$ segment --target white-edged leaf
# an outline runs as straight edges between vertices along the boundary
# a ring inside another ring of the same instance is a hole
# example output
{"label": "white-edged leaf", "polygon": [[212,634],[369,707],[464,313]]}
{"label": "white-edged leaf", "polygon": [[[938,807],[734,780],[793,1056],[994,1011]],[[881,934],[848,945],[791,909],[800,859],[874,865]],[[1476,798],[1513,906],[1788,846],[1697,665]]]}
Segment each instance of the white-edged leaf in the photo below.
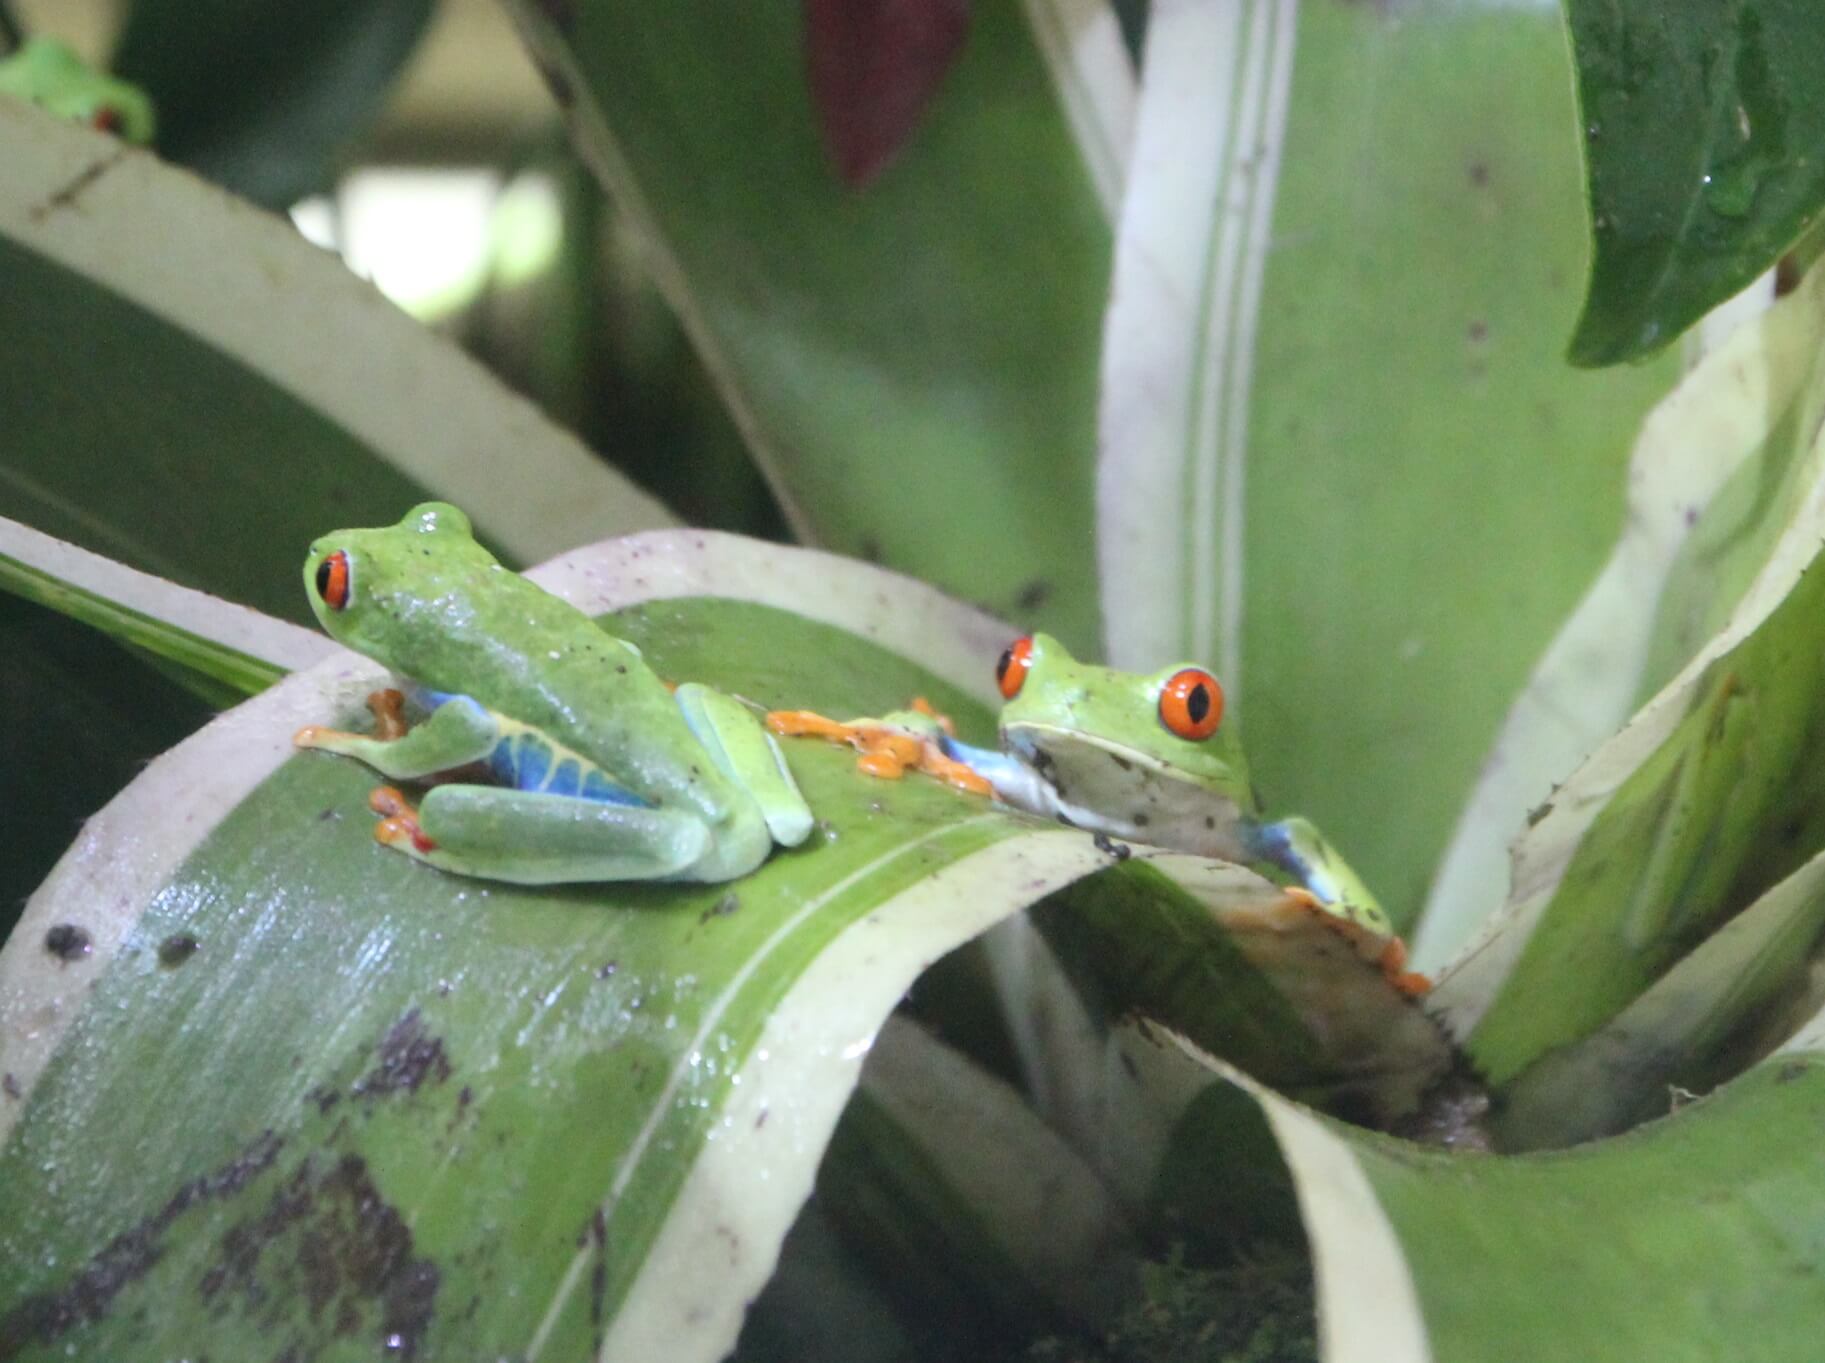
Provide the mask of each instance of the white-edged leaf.
{"label": "white-edged leaf", "polygon": [[[787,752],[824,831],[732,886],[578,886],[534,892],[442,875],[374,844],[362,797],[375,778],[352,762],[292,751],[289,735],[303,722],[346,721],[380,671],[341,652],[233,710],[155,763],[91,823],[36,897],[0,959],[0,1167],[0,1195],[0,1319],[25,1351],[213,1348],[229,1357],[288,1340],[302,1352],[357,1344],[522,1357],[719,1358],[767,1275],[879,1027],[916,975],[940,955],[1051,890],[1111,863],[1086,835],[997,812],[925,778],[885,784],[858,775],[846,749],[793,740]],[[911,581],[825,556],[698,533],[664,532],[553,563],[540,578],[591,611],[626,606],[615,622],[668,675],[701,676],[763,701],[878,711],[916,685],[981,733],[983,710],[912,658],[961,660],[968,684],[982,691],[1002,629]],[[337,1266],[327,1308],[293,1276],[303,1236]],[[123,1234],[149,1251],[98,1296],[85,1287]],[[867,628],[880,647],[753,599],[790,602],[798,590],[823,614]],[[46,1150],[55,1167],[91,1169],[79,1183],[41,1176]],[[266,1252],[212,1271],[248,1235]],[[142,1153],[129,1164],[88,1153],[126,1141]],[[266,1214],[293,1190],[297,1216]],[[206,1303],[139,1314],[149,1301]]]}
{"label": "white-edged leaf", "polygon": [[1108,657],[1115,665],[1143,669],[1180,655],[1213,659],[1232,694],[1240,694],[1244,480],[1255,333],[1289,92],[1296,6],[1288,0],[1227,4],[1166,0],[1150,9],[1130,182],[1120,220],[1104,342],[1102,403],[1099,417],[1098,552]]}
{"label": "white-edged leaf", "polygon": [[151,576],[0,516],[0,587],[80,620],[126,642],[251,695],[283,674],[317,664],[333,651],[333,645],[319,633]]}
{"label": "white-edged leaf", "polygon": [[[1643,693],[1687,660],[1702,638],[1702,624],[1725,614],[1746,581],[1744,564],[1716,561],[1745,542],[1771,549],[1817,465],[1807,458],[1825,395],[1825,271],[1814,271],[1799,289],[1741,327],[1713,349],[1651,414],[1634,449],[1629,476],[1627,518],[1611,559],[1527,681],[1496,740],[1434,880],[1413,948],[1421,969],[1442,966],[1501,901],[1508,885],[1508,845],[1521,831],[1527,813],[1625,721]],[[1741,483],[1745,491],[1715,524],[1708,512],[1725,489]],[[1684,601],[1666,602],[1672,585],[1685,585]],[[1691,582],[1675,584],[1674,573],[1683,562]],[[1784,497],[1768,494],[1769,480],[1788,489]]]}
{"label": "white-edged leaf", "polygon": [[[430,491],[470,505],[483,532],[515,558],[535,559],[592,538],[670,522],[662,509],[450,344],[430,334],[277,218],[117,141],[8,100],[0,109],[0,260],[9,282],[0,297],[0,423],[9,434],[0,456],[0,511],[149,570],[275,610],[309,535],[351,520],[398,515],[401,502]],[[248,568],[270,544],[286,567],[283,584]]]}
{"label": "white-edged leaf", "polygon": [[1134,69],[1126,51],[1114,6],[1106,0],[1025,0],[1026,13],[1100,200],[1113,219],[1121,202],[1132,143],[1137,93]]}

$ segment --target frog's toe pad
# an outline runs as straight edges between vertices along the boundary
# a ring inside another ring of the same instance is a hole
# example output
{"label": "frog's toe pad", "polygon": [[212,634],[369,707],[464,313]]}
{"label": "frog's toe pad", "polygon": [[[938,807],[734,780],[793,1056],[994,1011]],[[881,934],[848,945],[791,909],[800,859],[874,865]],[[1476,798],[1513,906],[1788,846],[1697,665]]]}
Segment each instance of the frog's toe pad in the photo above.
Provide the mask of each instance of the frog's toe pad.
{"label": "frog's toe pad", "polygon": [[381,786],[371,792],[369,799],[370,809],[383,816],[375,828],[375,839],[384,845],[401,851],[422,854],[436,850],[437,844],[424,833],[419,823],[416,810],[396,787]]}

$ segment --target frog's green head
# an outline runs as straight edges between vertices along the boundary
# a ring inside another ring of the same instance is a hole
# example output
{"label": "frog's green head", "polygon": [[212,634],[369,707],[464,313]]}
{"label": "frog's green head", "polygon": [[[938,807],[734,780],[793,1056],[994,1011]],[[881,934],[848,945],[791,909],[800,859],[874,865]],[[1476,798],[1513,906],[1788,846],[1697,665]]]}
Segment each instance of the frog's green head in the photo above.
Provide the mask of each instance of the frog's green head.
{"label": "frog's green head", "polygon": [[1232,832],[1236,814],[1252,815],[1254,803],[1243,753],[1223,715],[1223,692],[1215,677],[1200,667],[1181,663],[1144,676],[1076,661],[1052,636],[1037,634],[1014,642],[1003,655],[997,676],[1006,702],[1000,716],[1002,747],[1026,761],[1054,790],[1076,823],[1095,813],[1094,826],[1126,831],[1164,845],[1205,851]]}
{"label": "frog's green head", "polygon": [[57,116],[85,123],[136,144],[150,144],[156,131],[152,100],[136,86],[103,75],[89,68],[70,48],[52,38],[34,37],[0,64],[0,92],[27,98]]}
{"label": "frog's green head", "polygon": [[302,573],[312,609],[328,634],[347,647],[394,666],[402,651],[419,632],[436,632],[454,611],[461,611],[474,592],[477,576],[503,571],[489,553],[474,542],[470,521],[462,511],[446,503],[430,502],[414,507],[396,526],[341,530],[322,536],[311,545]]}

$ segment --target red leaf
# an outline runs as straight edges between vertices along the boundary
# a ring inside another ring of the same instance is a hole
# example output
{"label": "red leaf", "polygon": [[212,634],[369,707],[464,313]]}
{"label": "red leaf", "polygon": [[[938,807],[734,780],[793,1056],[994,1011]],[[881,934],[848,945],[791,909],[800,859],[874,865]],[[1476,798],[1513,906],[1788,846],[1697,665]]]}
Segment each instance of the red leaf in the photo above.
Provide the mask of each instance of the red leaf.
{"label": "red leaf", "polygon": [[846,185],[860,188],[880,172],[904,144],[961,48],[969,21],[969,0],[805,0],[808,80],[824,140]]}

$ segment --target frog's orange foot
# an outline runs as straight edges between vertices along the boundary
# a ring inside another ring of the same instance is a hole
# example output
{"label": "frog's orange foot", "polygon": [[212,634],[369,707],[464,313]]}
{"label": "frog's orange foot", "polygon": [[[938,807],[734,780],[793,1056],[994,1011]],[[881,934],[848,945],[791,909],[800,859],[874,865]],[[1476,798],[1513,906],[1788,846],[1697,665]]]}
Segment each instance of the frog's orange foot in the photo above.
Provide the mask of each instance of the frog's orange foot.
{"label": "frog's orange foot", "polygon": [[923,696],[916,696],[911,699],[909,708],[917,712],[932,717],[948,737],[956,738],[955,724],[949,715],[939,711]]}
{"label": "frog's orange foot", "polygon": [[1432,983],[1427,975],[1406,970],[1407,950],[1403,941],[1398,936],[1389,940],[1383,949],[1378,963],[1385,977],[1396,989],[1410,997],[1419,997],[1430,991]]}
{"label": "frog's orange foot", "polygon": [[[1303,908],[1324,915],[1328,924],[1359,945],[1359,950],[1370,948],[1363,953],[1373,959],[1388,983],[1404,995],[1416,998],[1430,991],[1433,982],[1426,975],[1406,970],[1407,948],[1399,937],[1381,935],[1331,910],[1312,892],[1301,886],[1286,886],[1281,888],[1286,897]],[[1379,951],[1373,951],[1374,943],[1380,940]]]}
{"label": "frog's orange foot", "polygon": [[969,766],[948,757],[934,744],[926,744],[922,754],[921,769],[955,787],[964,791],[986,797],[993,796],[993,785]]}
{"label": "frog's orange foot", "polygon": [[417,811],[398,788],[384,786],[373,789],[369,798],[369,807],[383,817],[375,828],[375,839],[384,845],[403,851],[427,853],[436,849],[437,844],[424,833],[418,821]]}
{"label": "frog's orange foot", "polygon": [[808,710],[783,710],[767,712],[766,723],[771,731],[779,735],[797,737],[806,736],[823,738],[838,742],[850,742],[853,727]]}
{"label": "frog's orange foot", "polygon": [[404,695],[399,689],[387,688],[371,692],[367,698],[367,704],[375,720],[374,738],[385,741],[394,741],[406,735],[408,726],[404,716]]}
{"label": "frog's orange foot", "polygon": [[319,725],[311,725],[300,728],[295,732],[292,740],[295,747],[302,749],[316,748],[341,741],[358,738],[359,735]]}

